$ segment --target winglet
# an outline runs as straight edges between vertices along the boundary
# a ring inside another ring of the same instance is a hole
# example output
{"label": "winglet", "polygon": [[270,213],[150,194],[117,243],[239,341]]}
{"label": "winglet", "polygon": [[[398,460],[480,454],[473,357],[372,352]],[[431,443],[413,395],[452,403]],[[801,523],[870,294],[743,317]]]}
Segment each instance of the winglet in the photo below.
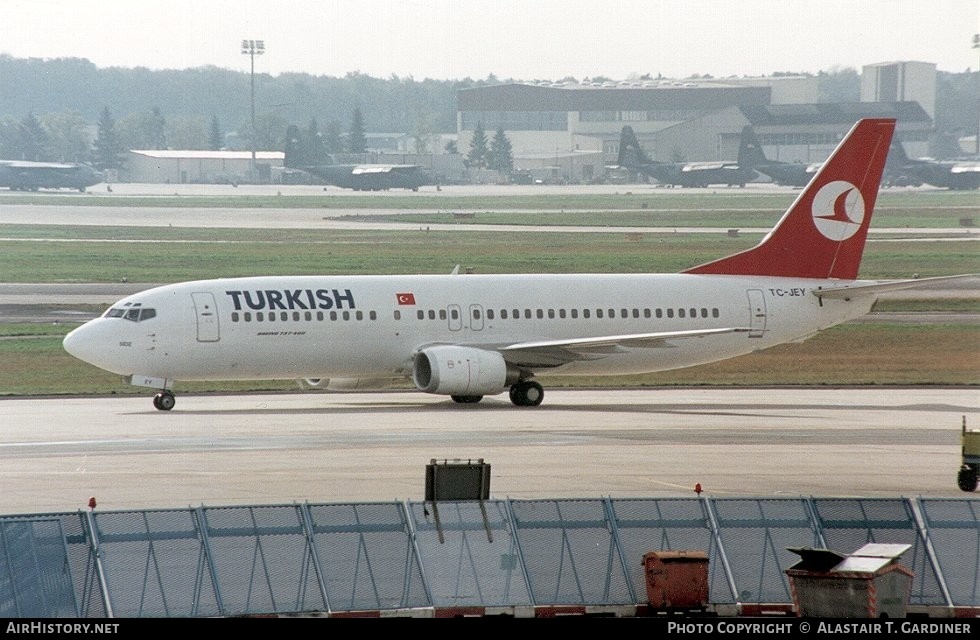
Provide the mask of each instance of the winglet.
{"label": "winglet", "polygon": [[856,279],[896,121],[892,118],[859,120],[775,226],[756,247],[718,260],[688,269],[684,273],[748,275],[817,278]]}

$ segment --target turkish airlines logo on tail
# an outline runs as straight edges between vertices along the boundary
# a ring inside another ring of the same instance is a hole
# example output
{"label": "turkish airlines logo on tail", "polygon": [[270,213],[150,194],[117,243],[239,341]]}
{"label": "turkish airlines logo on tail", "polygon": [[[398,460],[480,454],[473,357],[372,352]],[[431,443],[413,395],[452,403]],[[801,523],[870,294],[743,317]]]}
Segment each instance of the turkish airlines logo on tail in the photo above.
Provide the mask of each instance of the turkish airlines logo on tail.
{"label": "turkish airlines logo on tail", "polygon": [[811,210],[814,223],[819,232],[830,240],[837,241],[848,239],[857,232],[864,220],[865,208],[863,197],[859,189],[851,183],[846,181],[832,181],[820,188],[813,200]]}
{"label": "turkish airlines logo on tail", "polygon": [[396,293],[396,297],[399,305],[416,305],[415,297],[413,293]]}

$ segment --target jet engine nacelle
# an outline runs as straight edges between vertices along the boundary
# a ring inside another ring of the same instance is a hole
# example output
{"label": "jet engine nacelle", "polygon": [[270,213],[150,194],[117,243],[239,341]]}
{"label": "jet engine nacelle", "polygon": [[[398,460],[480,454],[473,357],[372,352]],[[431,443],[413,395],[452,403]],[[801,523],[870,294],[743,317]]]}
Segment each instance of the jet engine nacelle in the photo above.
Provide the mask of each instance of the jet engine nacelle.
{"label": "jet engine nacelle", "polygon": [[506,388],[518,381],[519,373],[516,368],[508,367],[500,353],[469,347],[442,345],[424,349],[417,353],[414,359],[412,376],[414,384],[421,391],[435,394],[469,396],[495,395],[501,393]]}

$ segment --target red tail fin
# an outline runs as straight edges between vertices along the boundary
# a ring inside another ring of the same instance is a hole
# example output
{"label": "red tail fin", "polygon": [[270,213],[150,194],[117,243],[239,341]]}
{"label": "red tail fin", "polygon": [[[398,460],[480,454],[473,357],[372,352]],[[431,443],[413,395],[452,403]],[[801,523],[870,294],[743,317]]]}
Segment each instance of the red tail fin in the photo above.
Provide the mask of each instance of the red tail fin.
{"label": "red tail fin", "polygon": [[856,279],[896,120],[883,118],[858,121],[776,225],[756,247],[685,271],[685,273],[783,276],[790,277]]}

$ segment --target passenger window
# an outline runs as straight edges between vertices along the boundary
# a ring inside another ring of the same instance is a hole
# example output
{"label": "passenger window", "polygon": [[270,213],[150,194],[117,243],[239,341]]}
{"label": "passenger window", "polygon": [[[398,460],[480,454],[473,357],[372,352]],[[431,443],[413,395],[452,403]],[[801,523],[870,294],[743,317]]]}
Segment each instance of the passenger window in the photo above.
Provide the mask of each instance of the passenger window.
{"label": "passenger window", "polygon": [[428,317],[431,321],[436,319],[436,315],[435,310],[431,309],[428,312]]}
{"label": "passenger window", "polygon": [[417,313],[417,319],[420,320],[424,320],[424,311],[422,310],[418,310]]}
{"label": "passenger window", "polygon": [[547,314],[549,319],[554,319],[555,317],[555,310],[553,309],[548,309],[548,310]]}
{"label": "passenger window", "polygon": [[439,312],[439,319],[444,321],[447,320],[447,313],[445,309],[440,309]]}
{"label": "passenger window", "polygon": [[342,316],[344,321],[349,321],[350,319],[350,312],[348,311],[343,311],[343,312]]}
{"label": "passenger window", "polygon": [[377,315],[376,311],[372,310],[369,314],[369,319],[371,320],[375,320],[377,319]]}
{"label": "passenger window", "polygon": [[360,321],[363,320],[363,312],[359,310],[355,312],[355,314],[356,320]]}
{"label": "passenger window", "polygon": [[308,311],[306,311],[304,315],[306,321],[311,321],[312,319],[312,312]]}
{"label": "passenger window", "polygon": [[401,311],[396,309],[394,312],[394,319],[396,320],[400,320],[401,318]]}
{"label": "passenger window", "polygon": [[508,317],[508,312],[506,309],[502,309],[500,313],[501,319],[506,320]]}

